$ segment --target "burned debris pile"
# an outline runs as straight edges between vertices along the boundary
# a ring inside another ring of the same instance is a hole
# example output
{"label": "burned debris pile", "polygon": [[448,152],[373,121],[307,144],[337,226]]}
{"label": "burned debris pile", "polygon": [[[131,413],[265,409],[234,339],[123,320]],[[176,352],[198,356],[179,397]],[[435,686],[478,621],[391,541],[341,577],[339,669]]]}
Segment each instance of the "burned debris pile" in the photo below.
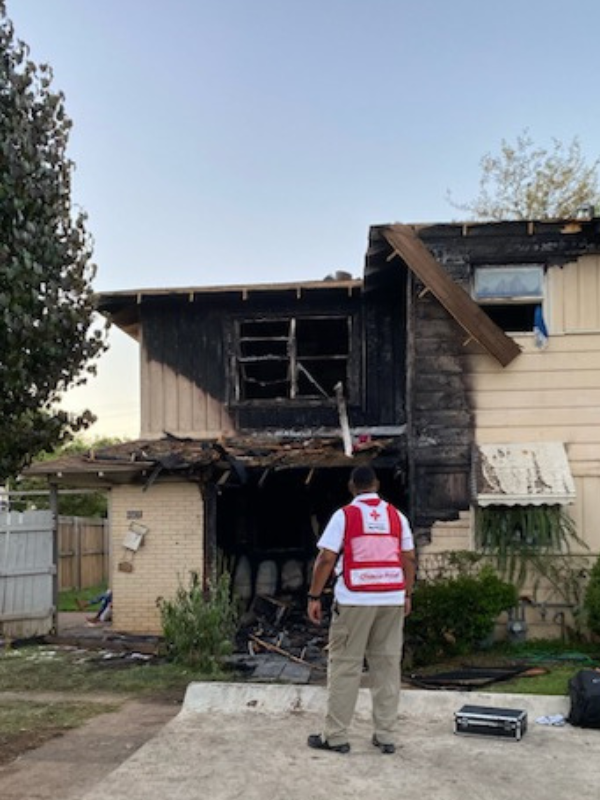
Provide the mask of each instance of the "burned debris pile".
{"label": "burned debris pile", "polygon": [[278,681],[294,683],[318,683],[324,681],[326,670],[327,623],[317,628],[306,618],[306,607],[300,595],[276,597],[256,595],[249,608],[242,616],[235,640],[235,654],[227,661],[230,667],[253,681]]}

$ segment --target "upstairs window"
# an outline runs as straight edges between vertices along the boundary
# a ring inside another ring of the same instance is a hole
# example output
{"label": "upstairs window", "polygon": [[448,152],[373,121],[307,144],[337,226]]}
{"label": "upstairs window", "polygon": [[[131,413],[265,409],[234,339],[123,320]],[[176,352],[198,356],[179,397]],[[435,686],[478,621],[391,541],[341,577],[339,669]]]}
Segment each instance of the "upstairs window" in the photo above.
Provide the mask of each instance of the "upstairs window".
{"label": "upstairs window", "polygon": [[480,305],[485,306],[485,311],[498,326],[507,332],[529,332],[534,330],[536,318],[536,309],[540,308],[543,300],[544,280],[544,268],[540,265],[514,265],[510,266],[482,266],[474,268],[473,297]]}
{"label": "upstairs window", "polygon": [[346,387],[348,376],[350,330],[351,320],[347,317],[311,317],[307,318],[245,320],[238,323],[235,375],[236,379],[235,394],[238,401],[281,399],[323,399],[335,397],[334,386],[341,381]]}

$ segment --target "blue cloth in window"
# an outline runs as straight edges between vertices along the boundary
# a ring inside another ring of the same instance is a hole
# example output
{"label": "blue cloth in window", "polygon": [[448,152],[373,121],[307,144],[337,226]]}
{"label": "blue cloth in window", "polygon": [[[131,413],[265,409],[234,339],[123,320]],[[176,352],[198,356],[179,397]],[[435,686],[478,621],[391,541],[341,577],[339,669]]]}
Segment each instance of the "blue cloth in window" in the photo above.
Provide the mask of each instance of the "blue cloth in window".
{"label": "blue cloth in window", "polygon": [[534,330],[536,346],[541,349],[547,346],[549,335],[548,330],[543,315],[542,307],[541,304],[535,307],[534,316]]}

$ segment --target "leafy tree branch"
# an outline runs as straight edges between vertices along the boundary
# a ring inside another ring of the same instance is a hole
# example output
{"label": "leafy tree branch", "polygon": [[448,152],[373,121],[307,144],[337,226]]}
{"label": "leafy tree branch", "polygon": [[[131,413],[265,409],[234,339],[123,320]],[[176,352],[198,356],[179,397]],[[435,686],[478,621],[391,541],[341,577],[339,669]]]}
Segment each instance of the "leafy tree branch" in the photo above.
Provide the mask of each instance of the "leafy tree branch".
{"label": "leafy tree branch", "polygon": [[536,146],[527,129],[517,136],[514,144],[503,138],[498,154],[486,153],[480,161],[481,173],[478,196],[470,202],[456,203],[448,192],[449,202],[456,208],[469,213],[473,218],[481,220],[530,220],[556,218],[573,218],[582,207],[595,205],[600,207],[600,195],[598,185],[599,158],[588,164],[583,154],[577,137],[567,144],[553,137],[551,147]]}
{"label": "leafy tree branch", "polygon": [[18,471],[37,452],[67,441],[73,432],[84,430],[95,419],[89,410],[75,416],[58,409],[61,393],[71,386],[83,384],[95,370],[95,360],[106,349],[106,330],[91,329],[94,314],[92,241],[86,227],[86,214],[73,208],[71,197],[71,177],[74,165],[66,153],[72,123],[65,111],[64,94],[52,90],[53,72],[47,64],[37,66],[29,57],[28,46],[16,38],[12,24],[6,15],[5,0],[0,0],[0,480]]}

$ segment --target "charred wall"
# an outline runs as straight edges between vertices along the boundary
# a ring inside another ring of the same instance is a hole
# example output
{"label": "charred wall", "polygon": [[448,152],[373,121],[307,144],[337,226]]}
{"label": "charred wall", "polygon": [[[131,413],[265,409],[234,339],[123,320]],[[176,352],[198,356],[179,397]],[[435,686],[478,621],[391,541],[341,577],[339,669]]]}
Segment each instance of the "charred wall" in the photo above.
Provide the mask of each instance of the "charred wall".
{"label": "charred wall", "polygon": [[407,329],[406,322],[406,278],[397,270],[380,275],[380,280],[365,282],[364,302],[365,332],[364,340],[366,367],[365,394],[366,417],[371,424],[386,425],[400,425],[406,422],[405,396],[406,392],[406,374],[405,370]]}
{"label": "charred wall", "polygon": [[[411,285],[410,341],[407,367],[410,390],[410,436],[408,444],[411,461],[414,526],[426,534],[434,521],[454,518],[470,504],[470,465],[475,422],[467,388],[468,375],[464,372],[463,343],[468,336],[418,280],[407,274],[407,279]],[[580,255],[597,249],[600,225],[597,219],[586,222],[505,222],[489,224],[449,225],[428,226],[419,231],[420,238],[454,281],[469,291],[473,267],[483,264],[496,265],[531,263],[561,265]],[[375,229],[371,249],[374,267],[385,271],[385,251]]]}
{"label": "charred wall", "polygon": [[412,294],[413,317],[412,322],[413,334],[411,352],[408,360],[411,388],[411,417],[409,441],[413,494],[412,514],[415,531],[427,534],[435,521],[454,519],[460,510],[468,509],[470,503],[469,484],[471,450],[474,439],[474,420],[468,398],[467,377],[463,369],[464,360],[462,356],[464,332],[431,294],[422,294],[423,287],[416,282]]}
{"label": "charred wall", "polygon": [[[218,309],[206,304],[189,303],[178,299],[145,300],[141,313],[144,346],[148,359],[168,366],[174,373],[182,375],[216,399],[225,402],[228,390],[225,366],[227,356],[224,344],[222,315]],[[160,391],[160,387],[151,386],[149,391]]]}
{"label": "charred wall", "polygon": [[[167,366],[175,375],[181,375],[226,408],[237,430],[304,429],[339,426],[339,415],[332,386],[326,385],[327,398],[316,391],[314,397],[244,397],[240,390],[236,364],[240,353],[240,331],[244,326],[252,332],[253,323],[268,328],[268,322],[292,317],[310,326],[310,319],[347,319],[349,330],[347,348],[347,373],[344,381],[351,426],[398,425],[405,421],[404,406],[404,382],[405,322],[402,312],[406,302],[394,292],[384,291],[364,298],[359,284],[351,288],[325,289],[312,292],[273,291],[225,294],[145,298],[141,310],[144,346],[148,360]],[[148,386],[150,392],[162,391],[161,387]],[[321,337],[323,346],[327,350],[327,337]],[[310,369],[311,363],[310,357],[304,362]]]}
{"label": "charred wall", "polygon": [[[471,448],[474,437],[474,421],[468,398],[467,377],[463,370],[463,331],[438,301],[398,258],[390,259],[390,247],[375,227],[371,233],[365,268],[365,292],[367,296],[380,294],[395,298],[398,325],[407,339],[396,347],[396,359],[394,369],[387,368],[387,374],[392,374],[402,383],[403,409],[396,417],[407,422],[407,453],[409,478],[408,509],[415,531],[420,538],[428,539],[431,526],[436,520],[449,520],[457,517],[460,511],[469,507],[469,483]],[[468,285],[470,266],[468,248],[457,247],[456,237],[447,239],[442,235],[426,244],[455,282]]]}

